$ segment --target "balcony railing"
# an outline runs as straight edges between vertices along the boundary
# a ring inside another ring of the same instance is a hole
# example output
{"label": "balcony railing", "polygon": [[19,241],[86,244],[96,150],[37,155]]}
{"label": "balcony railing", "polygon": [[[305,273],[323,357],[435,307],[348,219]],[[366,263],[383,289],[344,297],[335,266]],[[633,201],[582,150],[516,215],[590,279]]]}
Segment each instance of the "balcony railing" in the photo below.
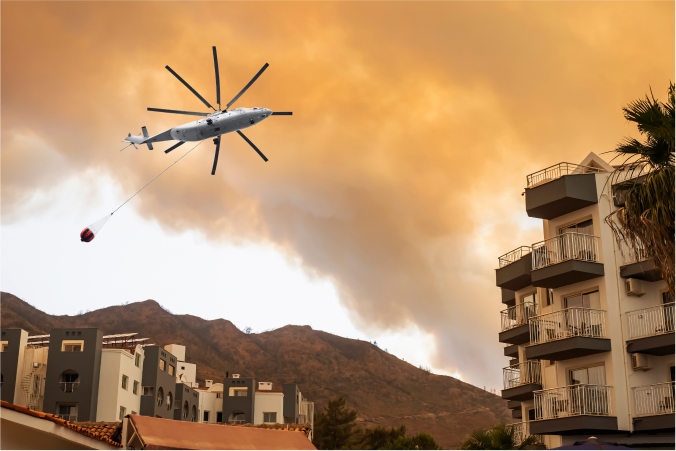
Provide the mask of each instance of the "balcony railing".
{"label": "balcony railing", "polygon": [[674,303],[668,303],[628,312],[627,317],[629,332],[629,340],[633,339],[674,332]]}
{"label": "balcony railing", "polygon": [[675,401],[674,382],[668,382],[664,383],[631,388],[634,394],[635,416],[648,416],[675,413]]}
{"label": "balcony railing", "polygon": [[528,324],[529,319],[537,315],[538,309],[537,303],[531,302],[525,302],[521,304],[518,304],[501,311],[501,332],[523,325]]}
{"label": "balcony railing", "polygon": [[246,420],[230,420],[229,423],[232,424],[245,424],[246,422]]}
{"label": "balcony railing", "polygon": [[77,389],[79,387],[80,383],[79,381],[76,381],[72,382],[59,382],[60,387],[62,391],[67,393],[71,393]]}
{"label": "balcony railing", "polygon": [[530,340],[531,344],[538,344],[576,336],[581,336],[595,338],[606,338],[605,315],[605,311],[601,310],[578,307],[572,307],[567,309],[530,318],[529,323]]}
{"label": "balcony railing", "polygon": [[537,391],[534,392],[534,396],[535,416],[536,420],[542,420],[573,416],[584,415],[609,416],[611,413],[611,387],[606,385],[598,385],[581,384]]}
{"label": "balcony railing", "polygon": [[579,174],[596,173],[600,172],[600,170],[596,168],[569,163],[562,162],[534,173],[527,176],[527,188],[531,188],[557,179],[565,175]]}
{"label": "balcony railing", "polygon": [[638,249],[634,250],[626,241],[627,240],[623,240],[618,243],[622,262],[622,266],[647,260],[648,257],[643,245],[639,245]]}
{"label": "balcony railing", "polygon": [[62,415],[59,415],[63,420],[73,422],[77,422],[77,414],[72,415],[70,414],[66,414]]}
{"label": "balcony railing", "polygon": [[[512,427],[514,431],[513,442],[515,446],[519,446],[525,439],[531,436],[530,431],[529,422],[525,421],[526,422],[507,424]],[[540,444],[544,443],[542,435],[534,435],[537,439],[537,443]]]}
{"label": "balcony railing", "polygon": [[539,361],[526,361],[503,368],[503,379],[504,389],[509,389],[523,385],[534,384],[538,384],[542,385],[541,366]]}
{"label": "balcony railing", "polygon": [[531,252],[532,250],[530,246],[522,246],[513,250],[499,257],[499,268],[502,268],[521,259],[524,256]]}
{"label": "balcony railing", "polygon": [[532,271],[569,260],[576,260],[592,262],[599,262],[598,237],[579,233],[568,232],[541,242],[533,244],[532,261]]}

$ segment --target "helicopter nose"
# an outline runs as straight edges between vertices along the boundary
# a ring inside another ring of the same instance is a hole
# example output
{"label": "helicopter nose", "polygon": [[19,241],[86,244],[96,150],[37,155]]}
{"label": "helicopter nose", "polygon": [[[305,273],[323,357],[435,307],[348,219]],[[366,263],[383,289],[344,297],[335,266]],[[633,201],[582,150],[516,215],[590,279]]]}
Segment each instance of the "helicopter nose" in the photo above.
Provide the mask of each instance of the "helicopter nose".
{"label": "helicopter nose", "polygon": [[265,113],[265,116],[268,117],[272,114],[272,111],[269,109],[264,109]]}

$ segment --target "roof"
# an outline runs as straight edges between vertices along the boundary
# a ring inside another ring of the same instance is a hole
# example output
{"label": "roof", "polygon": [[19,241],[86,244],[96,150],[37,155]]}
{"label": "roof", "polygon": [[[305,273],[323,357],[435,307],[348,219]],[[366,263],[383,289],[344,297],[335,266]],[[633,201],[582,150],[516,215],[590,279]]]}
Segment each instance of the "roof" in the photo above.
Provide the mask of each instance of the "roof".
{"label": "roof", "polygon": [[283,390],[277,390],[269,389],[271,390],[262,389],[258,389],[257,388],[256,393],[283,393]]}
{"label": "roof", "polygon": [[56,424],[72,430],[82,435],[87,436],[116,447],[123,447],[119,442],[121,434],[122,422],[116,422],[111,423],[101,422],[72,422],[64,420],[57,415],[33,410],[26,407],[12,404],[5,401],[0,401],[1,408],[5,408],[37,418],[52,422]]}
{"label": "roof", "polygon": [[274,428],[248,427],[186,422],[134,415],[128,415],[132,427],[147,449],[262,449],[315,450],[306,433],[298,428],[284,428],[288,425],[279,425],[280,429]]}

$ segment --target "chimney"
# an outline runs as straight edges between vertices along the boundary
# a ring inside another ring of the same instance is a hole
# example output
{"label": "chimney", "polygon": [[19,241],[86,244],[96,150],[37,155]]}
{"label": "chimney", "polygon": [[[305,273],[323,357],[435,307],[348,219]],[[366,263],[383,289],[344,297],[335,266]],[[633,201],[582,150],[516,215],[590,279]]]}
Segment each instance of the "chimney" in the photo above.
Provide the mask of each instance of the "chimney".
{"label": "chimney", "polygon": [[213,384],[213,380],[205,380],[205,387],[210,388]]}
{"label": "chimney", "polygon": [[239,374],[233,374],[232,377],[233,379],[237,379],[241,377],[240,376]]}

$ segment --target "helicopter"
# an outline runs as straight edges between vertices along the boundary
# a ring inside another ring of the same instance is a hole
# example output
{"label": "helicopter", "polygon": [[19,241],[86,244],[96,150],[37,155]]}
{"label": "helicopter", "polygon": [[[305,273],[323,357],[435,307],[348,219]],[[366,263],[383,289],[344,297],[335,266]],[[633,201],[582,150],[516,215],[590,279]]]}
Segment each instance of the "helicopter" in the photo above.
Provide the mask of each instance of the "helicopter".
{"label": "helicopter", "polygon": [[207,106],[214,111],[208,113],[154,108],[146,108],[149,111],[184,115],[203,116],[199,120],[180,125],[150,137],[146,126],[142,126],[142,135],[132,136],[130,132],[123,142],[130,143],[125,148],[132,145],[138,150],[137,144],[146,144],[150,150],[154,150],[152,143],[175,140],[179,142],[165,150],[165,154],[170,152],[187,142],[194,141],[200,141],[212,138],[216,147],[213,166],[211,174],[215,175],[219,154],[221,136],[228,133],[237,132],[258,154],[266,163],[268,159],[241,130],[257,124],[271,116],[291,116],[293,112],[274,112],[269,109],[257,107],[229,109],[253,84],[270,65],[265,64],[251,80],[225,107],[221,110],[220,81],[216,46],[212,46],[215,71],[217,110],[181,77],[167,65],[165,68],[173,75]]}

